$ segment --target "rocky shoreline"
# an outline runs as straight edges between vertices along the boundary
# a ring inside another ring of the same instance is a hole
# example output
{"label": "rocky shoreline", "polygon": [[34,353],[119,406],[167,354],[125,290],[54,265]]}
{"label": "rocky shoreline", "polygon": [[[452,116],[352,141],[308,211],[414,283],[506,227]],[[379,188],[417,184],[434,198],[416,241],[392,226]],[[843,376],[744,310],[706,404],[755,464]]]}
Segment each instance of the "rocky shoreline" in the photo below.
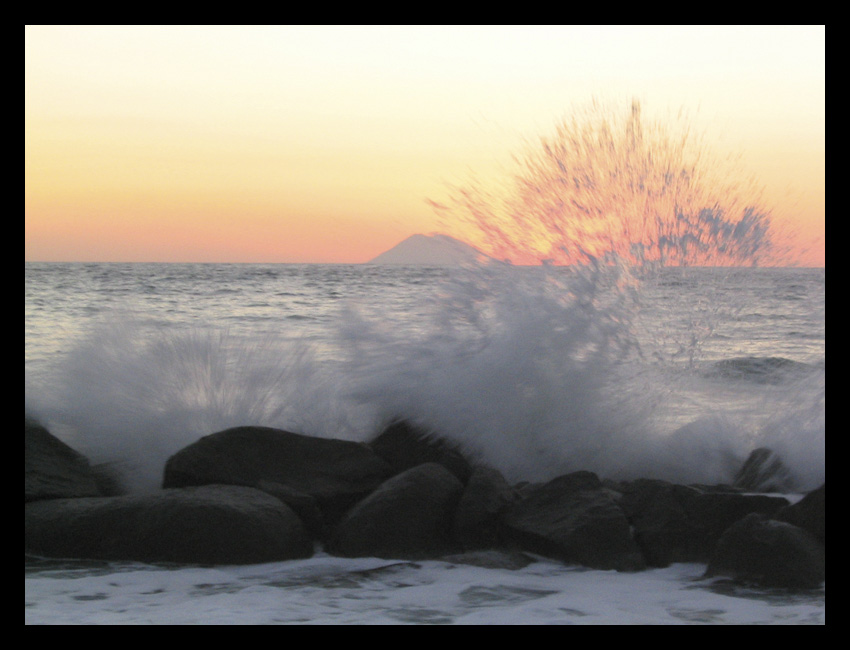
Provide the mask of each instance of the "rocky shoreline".
{"label": "rocky shoreline", "polygon": [[706,563],[706,574],[762,586],[802,589],[819,587],[825,576],[825,484],[794,504],[779,494],[786,474],[780,458],[768,449],[755,450],[730,486],[681,485],[653,479],[613,482],[586,471],[568,473],[545,483],[510,485],[496,469],[474,463],[439,438],[400,419],[367,443],[309,437],[271,428],[246,426],[213,433],[172,455],[164,469],[162,489],[151,494],[121,495],[118,482],[30,419],[25,422],[25,554],[44,557],[206,564],[247,564],[310,557],[319,543],[331,555],[414,560],[496,549],[527,552],[591,568],[633,572],[678,562]]}

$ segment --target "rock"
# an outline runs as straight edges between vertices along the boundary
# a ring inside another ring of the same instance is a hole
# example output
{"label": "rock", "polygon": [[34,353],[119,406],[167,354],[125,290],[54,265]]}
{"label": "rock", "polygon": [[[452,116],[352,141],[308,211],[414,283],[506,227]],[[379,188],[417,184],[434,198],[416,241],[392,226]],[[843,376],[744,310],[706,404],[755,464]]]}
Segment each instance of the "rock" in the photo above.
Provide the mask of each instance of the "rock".
{"label": "rock", "polygon": [[794,488],[793,480],[790,472],[777,453],[768,448],[763,447],[753,450],[734,478],[733,486],[746,490],[761,492],[792,492]]}
{"label": "rock", "polygon": [[825,545],[825,482],[821,487],[809,493],[800,501],[781,510],[775,517],[778,520],[787,522],[804,529]]}
{"label": "rock", "polygon": [[55,437],[46,428],[28,418],[25,422],[25,503],[45,499],[100,496],[101,492],[98,485],[98,477],[85,457]]}
{"label": "rock", "polygon": [[96,497],[39,501],[25,505],[25,548],[28,553],[52,557],[203,564],[248,564],[309,557],[313,552],[313,544],[297,516],[277,499],[254,488],[216,485],[163,490],[152,494],[111,497]]}
{"label": "rock", "polygon": [[494,548],[502,543],[500,515],[508,505],[518,500],[518,495],[507,482],[499,471],[489,467],[475,466],[461,496],[455,512],[453,527],[453,536],[465,550]]}
{"label": "rock", "polygon": [[111,461],[92,465],[92,470],[95,475],[99,491],[101,496],[117,496],[128,494],[129,490],[126,486],[124,477],[131,469],[131,464],[126,462],[116,461]]}
{"label": "rock", "polygon": [[470,551],[458,554],[442,556],[440,560],[448,563],[474,566],[491,569],[498,569],[515,571],[525,568],[536,561],[533,557],[521,552],[508,550],[488,549],[482,550]]}
{"label": "rock", "polygon": [[658,480],[641,479],[620,485],[621,496],[618,502],[634,529],[634,536],[649,566],[666,567],[672,562],[689,561],[695,554],[693,547],[704,543],[687,513],[687,503],[698,494],[695,489]]}
{"label": "rock", "polygon": [[722,533],[735,522],[752,512],[772,515],[788,504],[788,500],[777,496],[744,494],[725,488],[705,488],[681,485],[653,479],[641,479],[621,484],[618,502],[634,529],[634,536],[650,566],[663,567],[675,562],[708,562]]}
{"label": "rock", "polygon": [[327,531],[322,513],[315,498],[310,495],[273,481],[261,480],[254,487],[280,500],[295,512],[304,524],[307,529],[315,538],[320,539],[326,536]]}
{"label": "rock", "polygon": [[785,522],[776,521],[757,513],[752,513],[731,526],[721,537],[705,573],[706,577],[725,576],[741,582],[767,587],[800,588],[817,588],[825,580],[825,548],[811,535],[802,529]]}
{"label": "rock", "polygon": [[452,542],[450,531],[453,512],[463,488],[461,482],[441,464],[425,463],[392,477],[354,507],[340,522],[326,548],[332,554],[350,557],[370,556],[399,559],[415,559],[435,557],[456,551],[456,545]]}
{"label": "rock", "polygon": [[371,449],[392,467],[395,474],[425,463],[434,462],[441,464],[451,471],[462,483],[466,483],[472,472],[472,466],[457,448],[434,434],[419,428],[404,420],[396,420],[388,426],[376,437],[368,443]]}
{"label": "rock", "polygon": [[364,444],[341,440],[317,438],[271,428],[246,426],[226,430],[206,436],[178,452],[167,461],[163,484],[164,488],[214,484],[223,484],[255,487],[262,481],[277,483],[314,498],[327,524],[337,521],[347,509],[378,486],[391,475],[391,468]]}
{"label": "rock", "polygon": [[526,551],[593,568],[632,571],[645,569],[645,561],[639,548],[632,537],[628,520],[608,489],[603,486],[596,475],[590,472],[576,472],[555,479],[533,490],[522,500],[508,508],[502,518],[507,539]]}

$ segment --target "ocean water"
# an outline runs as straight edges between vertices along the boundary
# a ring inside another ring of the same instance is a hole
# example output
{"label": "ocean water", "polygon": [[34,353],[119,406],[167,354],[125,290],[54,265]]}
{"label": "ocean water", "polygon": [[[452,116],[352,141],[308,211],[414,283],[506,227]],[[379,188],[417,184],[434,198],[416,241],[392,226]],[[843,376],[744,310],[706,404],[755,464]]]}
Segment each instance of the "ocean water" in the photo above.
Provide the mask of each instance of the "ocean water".
{"label": "ocean water", "polygon": [[[25,379],[27,412],[96,463],[110,463],[131,492],[157,489],[167,457],[200,437],[231,426],[252,424],[278,427],[316,436],[366,440],[391,418],[403,416],[457,443],[471,456],[498,467],[511,481],[542,481],[572,470],[587,469],[609,478],[653,477],[697,483],[728,483],[751,449],[766,445],[778,451],[792,473],[791,497],[819,486],[825,479],[825,269],[773,268],[632,268],[611,263],[572,267],[518,267],[496,264],[460,268],[336,265],[26,263],[25,268]],[[630,575],[568,567],[540,558],[523,568],[491,568],[454,561],[397,562],[332,558],[320,550],[310,560],[246,567],[183,567],[65,561],[29,562],[25,573],[26,623],[539,624],[653,624],[824,623],[824,590],[796,594],[748,589],[701,577],[704,566],[685,564]]]}

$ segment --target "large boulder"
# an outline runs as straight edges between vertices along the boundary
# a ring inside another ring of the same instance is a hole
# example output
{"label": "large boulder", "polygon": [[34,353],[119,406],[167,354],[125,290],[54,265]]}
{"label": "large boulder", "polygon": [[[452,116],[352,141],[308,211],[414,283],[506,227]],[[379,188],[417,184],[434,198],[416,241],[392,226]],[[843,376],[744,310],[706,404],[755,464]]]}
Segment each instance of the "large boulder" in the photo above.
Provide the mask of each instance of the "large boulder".
{"label": "large boulder", "polygon": [[298,517],[278,499],[253,488],[220,485],[165,490],[145,495],[64,499],[33,502],[25,506],[25,548],[28,553],[52,557],[203,564],[248,564],[308,557],[313,554],[313,545]]}
{"label": "large boulder", "polygon": [[206,436],[173,455],[166,463],[163,488],[213,484],[222,484],[261,487],[276,483],[314,498],[326,522],[332,523],[357,501],[380,485],[393,471],[365,444],[342,440],[318,438],[265,427],[246,426],[233,428]]}
{"label": "large boulder", "polygon": [[722,486],[716,488],[681,485],[653,479],[641,479],[619,484],[620,495],[618,502],[633,527],[635,538],[650,566],[664,567],[674,562],[708,562],[720,537],[727,528],[748,514],[753,512],[772,515],[789,503],[787,499],[778,496],[745,494]]}
{"label": "large boulder", "polygon": [[277,498],[294,511],[305,525],[307,529],[314,537],[319,539],[324,538],[327,532],[325,521],[317,502],[315,498],[309,495],[282,484],[265,480],[259,480],[255,487],[260,490]]}
{"label": "large boulder", "polygon": [[392,477],[354,507],[338,525],[327,546],[329,553],[351,557],[372,556],[386,558],[416,559],[440,556],[458,550],[450,537],[453,512],[463,489],[462,483],[450,472],[439,463],[425,463]]}
{"label": "large boulder", "polygon": [[458,543],[466,550],[495,548],[501,545],[503,541],[500,514],[511,504],[518,500],[518,492],[511,487],[500,472],[494,468],[483,466],[475,466],[458,503],[454,517],[453,534]]}
{"label": "large boulder", "polygon": [[26,418],[25,423],[25,502],[48,499],[101,496],[98,478],[85,457],[54,436],[45,428],[36,422]]}
{"label": "large boulder", "polygon": [[706,572],[706,577],[725,576],[741,582],[768,587],[797,588],[816,588],[825,580],[825,549],[813,536],[802,529],[791,524],[774,520],[757,513],[752,513],[734,524],[724,532],[708,565]]}
{"label": "large boulder", "polygon": [[805,530],[811,534],[823,544],[825,544],[825,482],[822,486],[810,492],[799,501],[779,511],[776,516],[777,520],[788,522]]}
{"label": "large boulder", "polygon": [[457,477],[461,482],[466,483],[472,472],[472,465],[462,454],[457,447],[435,434],[412,424],[405,420],[395,420],[368,443],[371,449],[391,466],[395,474],[425,463],[434,462],[443,465]]}
{"label": "large boulder", "polygon": [[635,571],[645,568],[645,561],[631,533],[629,521],[615,501],[611,491],[604,487],[596,475],[590,472],[581,471],[559,477],[543,485],[530,488],[523,499],[507,508],[502,517],[506,538],[524,550],[564,561],[593,568]]}

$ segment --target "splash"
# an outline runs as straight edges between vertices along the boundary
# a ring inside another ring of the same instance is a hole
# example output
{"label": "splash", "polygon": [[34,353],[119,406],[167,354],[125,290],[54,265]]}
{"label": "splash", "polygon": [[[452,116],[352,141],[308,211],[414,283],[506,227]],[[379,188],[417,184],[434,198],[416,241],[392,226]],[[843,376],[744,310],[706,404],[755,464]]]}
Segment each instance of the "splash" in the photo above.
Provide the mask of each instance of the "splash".
{"label": "splash", "polygon": [[[678,334],[683,340],[667,352],[675,333],[666,331],[662,351],[656,347],[657,330],[672,327],[666,317],[687,316],[694,306],[689,291],[682,292],[682,304],[668,315],[644,312],[645,288],[631,265],[608,259],[567,267],[551,265],[524,267],[498,263],[471,267],[453,274],[406,328],[351,308],[341,322],[340,345],[349,354],[341,366],[351,388],[350,399],[373,410],[375,424],[402,417],[459,446],[468,456],[496,467],[512,481],[542,481],[570,471],[589,470],[611,479],[657,478],[681,483],[730,484],[752,449],[766,445],[780,453],[793,473],[798,489],[814,489],[824,480],[823,370],[779,369],[772,383],[718,379],[704,373],[698,361],[701,332],[691,323]],[[726,316],[720,309],[701,318]]]}
{"label": "splash", "polygon": [[680,112],[677,120],[664,123],[646,120],[639,102],[634,100],[624,116],[596,102],[557,124],[555,132],[515,158],[517,168],[504,185],[505,192],[487,191],[479,181],[455,188],[448,202],[430,202],[441,214],[448,231],[461,231],[488,255],[518,264],[538,264],[545,260],[558,264],[574,264],[613,255],[634,265],[755,265],[778,262],[785,253],[759,188],[730,160],[712,155],[702,138],[696,137]]}
{"label": "splash", "polygon": [[[307,341],[263,335],[237,335],[218,329],[185,329],[110,318],[94,327],[47,373],[56,383],[29,387],[27,395],[42,399],[32,413],[55,433],[97,463],[118,463],[124,485],[135,492],[158,488],[166,458],[202,436],[228,427],[251,424],[277,427],[310,435],[367,441],[389,420],[401,417],[457,444],[472,458],[499,468],[512,482],[545,480],[573,470],[590,470],[608,479],[659,478],[684,483],[729,483],[752,448],[770,446],[782,455],[803,486],[818,487],[824,472],[823,372],[767,382],[707,373],[691,363],[699,349],[681,353],[664,338],[661,353],[646,333],[673,327],[673,318],[646,309],[646,287],[627,264],[601,260],[583,265],[522,267],[498,263],[475,266],[442,276],[433,293],[420,299],[422,271],[410,272],[410,304],[399,313],[398,294],[384,304],[349,303],[325,338]],[[687,316],[693,309],[693,286],[674,283],[669,289],[682,296],[683,308],[671,314]],[[386,273],[396,282],[405,280],[394,267]],[[684,338],[695,336],[690,324],[680,331]],[[717,274],[689,274],[712,281]]]}
{"label": "splash", "polygon": [[498,264],[475,267],[451,276],[422,319],[411,328],[386,327],[350,312],[341,331],[345,348],[351,352],[344,367],[355,388],[353,399],[373,406],[384,419],[402,416],[462,447],[468,454],[499,467],[512,478],[527,480],[557,474],[571,468],[603,467],[615,437],[625,442],[633,433],[634,416],[645,402],[627,391],[612,392],[616,378],[623,379],[636,370],[630,365],[640,352],[631,331],[634,294],[627,289],[633,283],[626,267],[613,268],[600,263],[573,269],[552,267],[520,268]]}
{"label": "splash", "polygon": [[[569,119],[524,160],[507,194],[498,200],[474,187],[461,190],[443,213],[478,231],[477,245],[494,257],[515,262],[475,264],[447,276],[439,291],[404,314],[374,312],[373,305],[349,304],[338,316],[336,329],[322,344],[237,337],[214,331],[146,330],[119,320],[95,331],[62,360],[53,401],[40,409],[47,419],[71,430],[81,450],[96,461],[131,460],[127,481],[134,490],[157,488],[166,457],[203,435],[232,426],[252,424],[278,427],[316,436],[368,440],[387,420],[403,417],[461,446],[470,456],[498,467],[512,481],[543,480],[573,470],[590,470],[609,478],[655,477],[681,482],[728,483],[751,449],[773,442],[793,457],[792,466],[808,488],[823,478],[823,399],[808,402],[812,390],[799,390],[799,404],[776,392],[751,413],[728,414],[712,406],[670,419],[674,393],[700,379],[691,374],[712,323],[692,321],[675,333],[664,316],[645,314],[646,284],[664,266],[715,265],[757,265],[777,260],[780,251],[768,212],[742,183],[729,182],[685,130],[676,134],[646,122],[637,103],[622,118]],[[766,422],[763,412],[783,414]],[[655,336],[664,346],[647,344]]]}
{"label": "splash", "polygon": [[28,398],[28,411],[96,464],[105,464],[118,475],[122,487],[134,493],[159,489],[166,460],[183,447],[212,432],[235,426],[252,424],[344,438],[352,435],[350,429],[358,411],[350,404],[344,415],[339,400],[345,384],[317,359],[316,347],[268,335],[257,337],[235,336],[225,329],[166,329],[151,326],[137,315],[125,313],[107,316],[92,326],[53,368],[52,380],[42,385],[28,387],[27,394],[46,397]]}
{"label": "splash", "polygon": [[[376,337],[404,358],[404,383],[375,383],[369,397],[394,412],[415,413],[422,423],[480,450],[503,469],[524,478],[572,469],[587,469],[618,477],[651,476],[684,482],[728,482],[757,437],[776,441],[777,424],[758,429],[749,416],[744,424],[722,414],[702,416],[672,432],[662,426],[659,406],[668,400],[683,376],[649,376],[648,352],[638,342],[641,284],[667,266],[773,266],[790,261],[789,252],[756,183],[747,179],[732,159],[716,157],[682,117],[665,123],[648,121],[635,100],[623,114],[596,103],[557,124],[555,131],[515,158],[516,169],[497,193],[477,181],[453,189],[449,202],[429,201],[439,211],[446,231],[457,233],[493,257],[517,265],[545,265],[532,283],[518,281],[519,270],[506,268],[493,293],[468,305],[454,296],[444,304],[459,322],[479,324],[492,314],[499,326],[479,328],[471,342],[439,323],[419,345]],[[667,365],[677,356],[686,358],[688,369],[698,364],[701,345],[722,315],[714,311],[680,332],[675,354],[661,359]],[[552,272],[553,265],[570,266],[572,286],[566,287]],[[823,428],[816,423],[799,437],[809,440]],[[431,350],[454,348],[445,358],[437,358]],[[823,467],[815,457],[800,470]],[[373,377],[394,375],[390,368],[380,368]],[[480,285],[468,295],[481,295]],[[672,334],[655,332],[655,339]],[[416,394],[417,405],[407,403]]]}

